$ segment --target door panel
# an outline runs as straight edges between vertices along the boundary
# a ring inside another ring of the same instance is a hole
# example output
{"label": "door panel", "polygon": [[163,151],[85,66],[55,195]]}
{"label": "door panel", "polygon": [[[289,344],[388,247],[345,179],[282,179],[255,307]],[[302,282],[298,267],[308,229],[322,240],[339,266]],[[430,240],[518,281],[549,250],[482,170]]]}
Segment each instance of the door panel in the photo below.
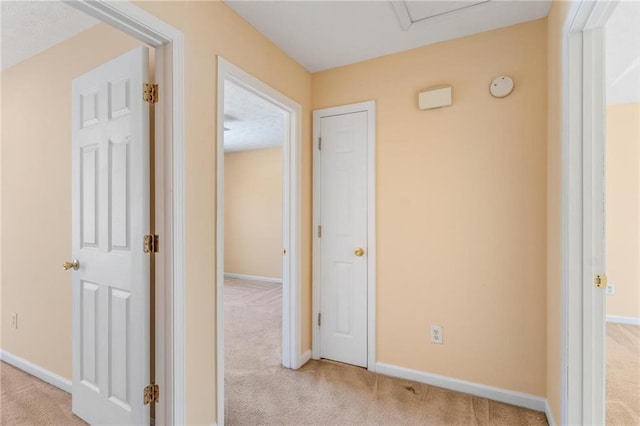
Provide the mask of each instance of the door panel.
{"label": "door panel", "polygon": [[[322,144],[320,167],[320,221],[322,228],[322,235],[320,239],[320,279],[321,283],[320,302],[321,322],[320,357],[360,366],[367,367],[367,149],[367,111],[342,115],[324,117],[320,120]],[[359,248],[364,248],[364,255],[358,257],[355,252]]]}
{"label": "door panel", "polygon": [[149,137],[149,105],[142,100],[143,84],[148,75],[148,49],[140,47],[75,79],[72,86],[72,170],[72,256],[80,261],[80,269],[72,271],[73,301],[73,412],[91,424],[149,424],[149,408],[143,404],[143,389],[149,383],[150,367],[150,333],[149,329],[150,265],[149,255],[143,252],[143,235],[150,232]]}

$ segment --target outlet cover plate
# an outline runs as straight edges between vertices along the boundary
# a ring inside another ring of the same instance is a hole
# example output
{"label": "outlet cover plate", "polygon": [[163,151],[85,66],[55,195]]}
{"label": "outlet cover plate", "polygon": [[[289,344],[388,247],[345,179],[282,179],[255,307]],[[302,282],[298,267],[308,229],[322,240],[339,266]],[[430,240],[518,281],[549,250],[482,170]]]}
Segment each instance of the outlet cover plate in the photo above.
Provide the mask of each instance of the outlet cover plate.
{"label": "outlet cover plate", "polygon": [[438,325],[432,325],[430,328],[430,337],[431,343],[438,344],[443,344],[443,327]]}

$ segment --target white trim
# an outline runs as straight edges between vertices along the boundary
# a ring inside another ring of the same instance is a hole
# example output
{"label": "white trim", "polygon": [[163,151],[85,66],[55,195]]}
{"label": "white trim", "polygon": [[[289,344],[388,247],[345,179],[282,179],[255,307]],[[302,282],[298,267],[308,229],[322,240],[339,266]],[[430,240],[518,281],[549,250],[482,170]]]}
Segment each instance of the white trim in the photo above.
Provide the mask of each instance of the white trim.
{"label": "white trim", "polygon": [[156,80],[160,86],[160,99],[156,111],[156,189],[156,228],[162,239],[161,251],[156,257],[156,373],[156,382],[162,387],[164,396],[156,407],[157,424],[186,424],[185,354],[184,223],[184,37],[182,32],[128,1],[115,2],[102,0],[65,0],[67,4],[100,20],[155,48],[156,54]]}
{"label": "white trim", "polygon": [[13,354],[10,353],[4,350],[0,350],[0,360],[17,368],[70,394],[72,390],[72,384],[71,380],[65,378],[44,368]]}
{"label": "white trim", "polygon": [[595,210],[602,201],[603,180],[602,165],[604,157],[603,145],[604,123],[604,84],[602,76],[605,57],[602,39],[602,28],[617,2],[597,1],[579,1],[571,7],[563,28],[563,43],[562,170],[562,395],[561,424],[604,424],[604,291],[592,285],[593,274],[604,272],[604,229],[598,215],[604,214]]}
{"label": "white trim", "polygon": [[609,322],[613,323],[626,324],[640,326],[640,317],[631,317],[621,316],[611,315],[607,315],[606,317],[606,321]]}
{"label": "white trim", "polygon": [[273,283],[282,284],[283,280],[280,278],[269,277],[249,275],[233,273],[224,272],[224,278],[230,278],[248,280],[266,282]]}
{"label": "white trim", "polygon": [[547,398],[544,402],[545,406],[545,410],[544,410],[547,420],[549,426],[556,426],[555,417],[554,417],[552,409]]}
{"label": "white trim", "polygon": [[312,359],[312,352],[311,350],[307,350],[301,355],[300,360],[300,368],[310,360]]}
{"label": "white trim", "polygon": [[224,424],[224,308],[223,304],[224,286],[224,132],[222,124],[224,120],[224,81],[228,80],[236,84],[282,109],[286,114],[288,122],[286,140],[283,144],[283,246],[287,253],[283,255],[283,304],[282,327],[282,363],[284,367],[295,369],[300,368],[301,332],[301,229],[301,196],[302,108],[299,104],[218,55],[217,108],[217,171],[216,252],[216,299],[217,321],[216,327],[217,379],[217,402],[218,424]]}
{"label": "white trim", "polygon": [[[376,360],[376,267],[377,261],[376,246],[376,101],[367,101],[358,103],[315,110],[313,116],[313,220],[312,230],[318,229],[320,215],[319,190],[319,167],[318,142],[320,134],[320,119],[325,116],[344,114],[366,111],[368,113],[367,120],[367,232],[367,346],[367,370],[375,372],[377,367]],[[312,273],[312,314],[315,319],[320,311],[320,295],[319,264],[320,240],[313,232]],[[312,332],[312,355],[314,359],[320,359],[320,332],[318,323],[314,319]]]}
{"label": "white trim", "polygon": [[449,377],[378,362],[377,365],[377,373],[403,379],[410,380],[458,392],[469,394],[517,406],[539,411],[545,412],[545,398],[529,394],[490,386]]}

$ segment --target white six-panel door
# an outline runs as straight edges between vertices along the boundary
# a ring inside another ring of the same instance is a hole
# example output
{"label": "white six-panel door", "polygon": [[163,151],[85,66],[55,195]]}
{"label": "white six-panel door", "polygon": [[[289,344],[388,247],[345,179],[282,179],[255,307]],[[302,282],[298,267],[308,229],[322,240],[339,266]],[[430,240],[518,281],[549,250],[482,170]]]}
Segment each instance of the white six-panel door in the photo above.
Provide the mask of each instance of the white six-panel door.
{"label": "white six-panel door", "polygon": [[319,237],[320,323],[320,357],[360,366],[367,367],[367,264],[368,260],[367,251],[368,208],[367,195],[367,134],[368,128],[367,111],[320,117],[321,151],[320,149],[319,220],[321,228]]}
{"label": "white six-panel door", "polygon": [[72,271],[73,301],[73,357],[72,398],[73,412],[91,424],[149,424],[149,408],[143,404],[143,388],[149,383],[150,367],[149,255],[143,252],[143,235],[149,233],[150,218],[149,153],[149,106],[142,98],[143,85],[148,75],[148,49],[140,47],[75,79],[72,85],[72,257],[79,259],[80,269]]}

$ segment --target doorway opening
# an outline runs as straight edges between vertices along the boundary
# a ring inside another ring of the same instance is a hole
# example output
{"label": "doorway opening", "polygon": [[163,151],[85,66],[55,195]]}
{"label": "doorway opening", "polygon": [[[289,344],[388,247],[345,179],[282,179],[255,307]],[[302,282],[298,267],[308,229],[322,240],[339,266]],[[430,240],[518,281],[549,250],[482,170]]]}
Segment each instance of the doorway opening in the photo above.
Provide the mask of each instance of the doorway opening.
{"label": "doorway opening", "polygon": [[640,179],[640,32],[637,28],[640,17],[640,2],[619,2],[604,27],[606,103],[605,144],[605,247],[606,271],[608,282],[606,287],[605,366],[605,414],[606,424],[640,424]]}
{"label": "doorway opening", "polygon": [[217,368],[217,403],[218,423],[223,425],[225,417],[225,352],[231,357],[230,368],[240,370],[250,364],[259,369],[274,365],[297,370],[305,361],[300,355],[300,234],[301,106],[222,58],[218,57],[217,214],[216,226],[217,244],[216,250]]}

